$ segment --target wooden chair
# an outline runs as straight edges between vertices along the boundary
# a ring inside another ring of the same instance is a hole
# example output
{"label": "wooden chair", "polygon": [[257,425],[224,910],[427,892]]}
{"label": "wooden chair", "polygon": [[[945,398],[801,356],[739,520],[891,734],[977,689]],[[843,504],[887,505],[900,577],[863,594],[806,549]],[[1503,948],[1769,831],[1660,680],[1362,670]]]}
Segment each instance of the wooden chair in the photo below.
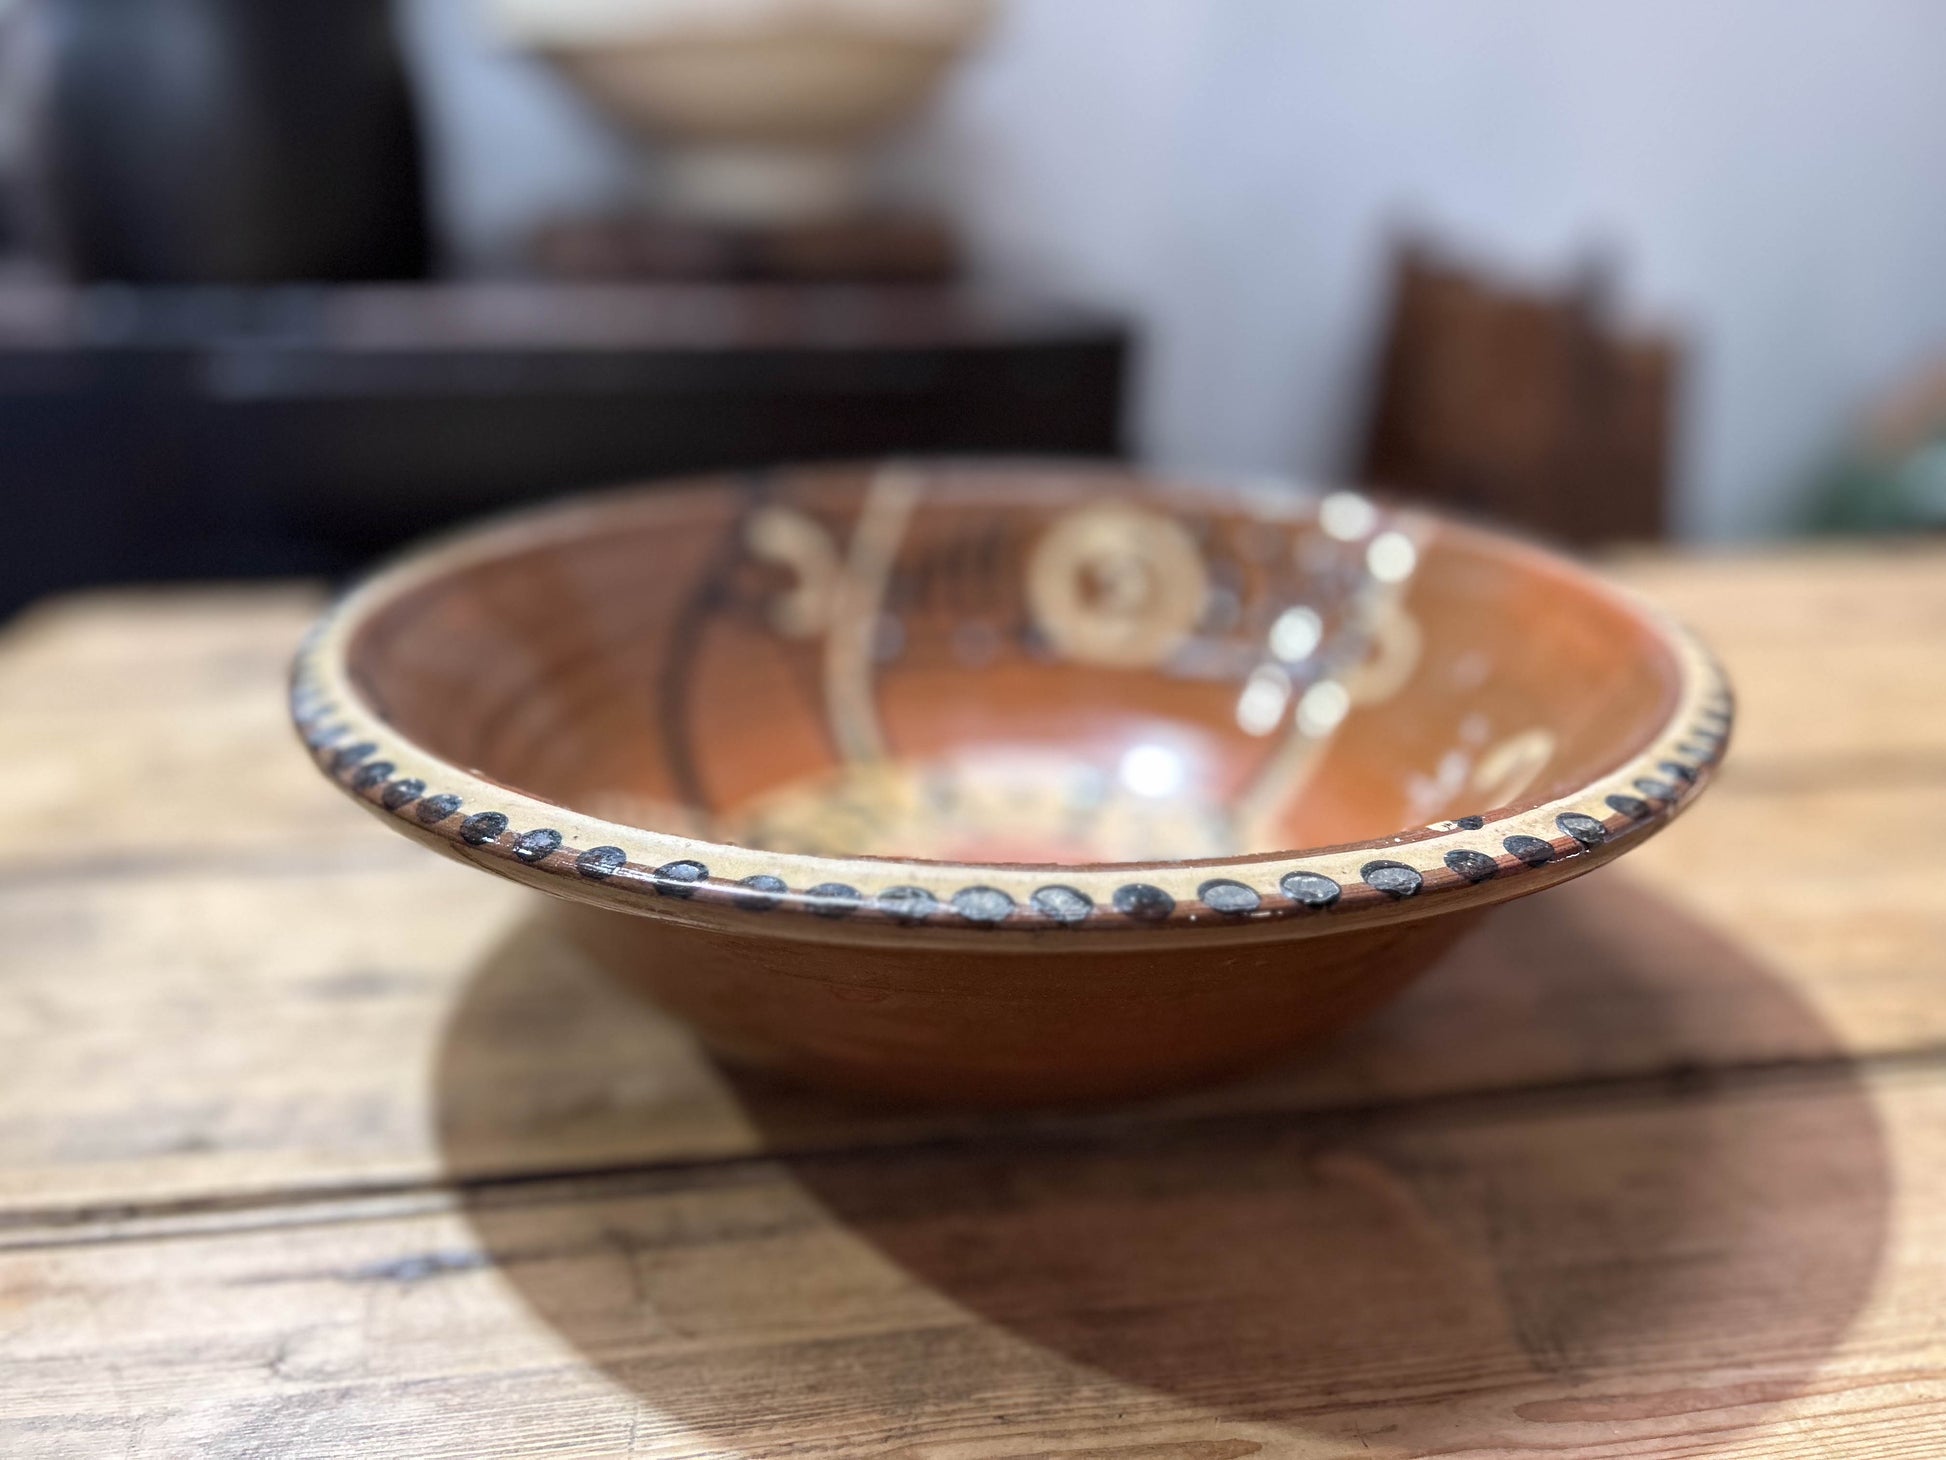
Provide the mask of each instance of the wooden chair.
{"label": "wooden chair", "polygon": [[1373,406],[1358,466],[1361,481],[1497,520],[1575,546],[1658,539],[1666,532],[1679,351],[1667,336],[1623,332],[1610,318],[1608,269],[1597,259],[1561,294],[1521,291],[1440,258],[1417,242],[1399,250],[1391,315],[1379,360]]}

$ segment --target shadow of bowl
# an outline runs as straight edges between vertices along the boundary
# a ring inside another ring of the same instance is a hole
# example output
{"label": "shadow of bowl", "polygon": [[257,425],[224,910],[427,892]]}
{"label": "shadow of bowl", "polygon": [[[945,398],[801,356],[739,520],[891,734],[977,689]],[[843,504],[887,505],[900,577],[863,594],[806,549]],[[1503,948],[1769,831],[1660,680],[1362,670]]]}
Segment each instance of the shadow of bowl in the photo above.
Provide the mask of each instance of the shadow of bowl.
{"label": "shadow of bowl", "polygon": [[1616,1455],[1680,1436],[1691,1455],[1730,1442],[1806,1383],[1865,1299],[1885,1236],[1892,1175],[1871,1097],[1814,1011],[1776,975],[1680,911],[1613,872],[1507,909],[1382,1017],[1301,1063],[1240,1087],[1138,1109],[1027,1119],[862,1107],[715,1068],[668,1022],[581,968],[543,921],[528,925],[476,974],[452,1020],[440,1058],[437,1098],[443,1150],[483,1246],[527,1304],[580,1352],[705,1449],[751,1455],[941,1454],[977,1437],[1010,1453],[1230,1457],[1295,1436],[1400,1456],[1529,1448]]}

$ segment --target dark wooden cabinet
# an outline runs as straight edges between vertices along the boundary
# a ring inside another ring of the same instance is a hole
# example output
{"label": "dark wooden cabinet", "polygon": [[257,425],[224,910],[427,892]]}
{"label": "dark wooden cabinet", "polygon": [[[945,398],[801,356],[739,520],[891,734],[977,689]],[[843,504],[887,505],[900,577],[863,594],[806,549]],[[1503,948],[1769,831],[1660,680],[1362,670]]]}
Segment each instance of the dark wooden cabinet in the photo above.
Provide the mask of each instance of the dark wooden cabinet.
{"label": "dark wooden cabinet", "polygon": [[0,465],[14,525],[0,539],[0,611],[62,587],[97,581],[345,573],[411,538],[469,516],[574,489],[697,471],[885,454],[1119,455],[1127,332],[1116,322],[1074,310],[945,287],[743,285],[439,285],[184,291],[0,290]]}

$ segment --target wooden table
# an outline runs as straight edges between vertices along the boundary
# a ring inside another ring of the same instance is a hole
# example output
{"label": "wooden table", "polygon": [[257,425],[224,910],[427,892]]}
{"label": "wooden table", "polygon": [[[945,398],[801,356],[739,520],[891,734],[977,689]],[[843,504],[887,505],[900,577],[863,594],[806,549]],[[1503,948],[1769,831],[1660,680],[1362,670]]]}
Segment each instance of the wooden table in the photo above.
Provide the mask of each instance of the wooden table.
{"label": "wooden table", "polygon": [[1931,1456],[1946,1453],[1946,552],[1914,550],[1633,563],[1628,574],[1707,633],[1739,682],[1744,712],[1727,772],[1697,812],[1615,869],[1509,909],[1380,1021],[1308,1060],[1250,1083],[1145,1108],[1006,1120],[854,1108],[722,1071],[667,1022],[605,986],[552,939],[526,895],[391,838],[318,782],[284,730],[280,671],[315,598],[299,590],[82,598],[43,608],[0,639],[0,1404],[0,1455],[686,1455],[1222,1460],[1250,1455]]}

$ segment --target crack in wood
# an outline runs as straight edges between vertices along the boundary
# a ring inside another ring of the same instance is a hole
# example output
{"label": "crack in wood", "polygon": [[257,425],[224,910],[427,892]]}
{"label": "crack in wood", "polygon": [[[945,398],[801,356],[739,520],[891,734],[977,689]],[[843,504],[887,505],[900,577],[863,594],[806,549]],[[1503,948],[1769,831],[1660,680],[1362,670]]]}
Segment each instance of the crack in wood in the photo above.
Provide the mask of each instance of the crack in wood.
{"label": "crack in wood", "polygon": [[[1006,1124],[876,1141],[391,1181],[326,1183],[272,1191],[196,1194],[155,1200],[28,1208],[0,1212],[0,1252],[209,1236],[213,1233],[313,1225],[466,1205],[534,1204],[688,1189],[703,1190],[761,1177],[777,1165],[805,1166],[955,1153],[978,1154],[1161,1152],[1186,1143],[1250,1143],[1270,1130],[1298,1126],[1321,1147],[1366,1130],[1407,1124],[1448,1129],[1595,1110],[1616,1111],[1662,1104],[1800,1094],[1891,1076],[1946,1077],[1946,1045],[1864,1057],[1785,1058],[1708,1067],[1686,1064],[1624,1075],[1320,1106],[1173,1115],[1127,1111],[1014,1119]],[[354,1203],[380,1210],[345,1210]]]}

